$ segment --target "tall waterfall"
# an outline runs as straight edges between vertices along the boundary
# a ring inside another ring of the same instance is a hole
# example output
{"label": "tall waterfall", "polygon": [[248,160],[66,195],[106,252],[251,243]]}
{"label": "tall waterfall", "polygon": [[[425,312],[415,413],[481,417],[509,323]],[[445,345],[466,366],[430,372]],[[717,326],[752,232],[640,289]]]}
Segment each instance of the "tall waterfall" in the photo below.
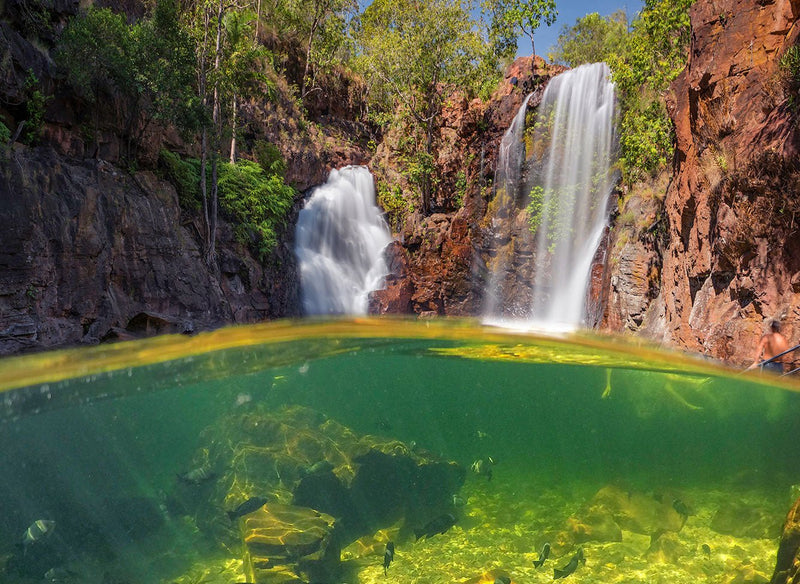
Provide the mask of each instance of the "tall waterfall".
{"label": "tall waterfall", "polygon": [[[527,109],[527,99],[503,140],[498,158],[497,181],[498,213],[510,224],[521,207],[525,207],[527,225],[520,226],[520,219],[516,219],[516,232],[505,237],[512,242],[500,255],[504,259],[495,263],[493,290],[489,292],[488,318],[511,317],[527,326],[574,329],[583,324],[586,316],[586,301],[591,265],[607,222],[607,203],[613,183],[610,168],[613,161],[615,94],[607,65],[601,63],[579,67],[555,77],[547,86],[538,109],[528,153],[521,139],[522,131],[516,126]],[[508,284],[509,278],[521,279],[515,269],[521,262],[512,256],[522,250],[533,258],[524,283]],[[509,167],[528,156],[518,175]],[[515,307],[509,310],[500,303],[509,303]],[[526,304],[520,307],[521,296]]]}
{"label": "tall waterfall", "polygon": [[328,315],[339,314],[350,315],[367,314],[368,293],[381,287],[388,270],[382,252],[391,239],[390,231],[376,203],[373,178],[367,167],[349,166],[338,170],[332,170],[326,183],[316,188],[300,212],[296,229],[295,252],[299,261],[303,310],[308,315]]}

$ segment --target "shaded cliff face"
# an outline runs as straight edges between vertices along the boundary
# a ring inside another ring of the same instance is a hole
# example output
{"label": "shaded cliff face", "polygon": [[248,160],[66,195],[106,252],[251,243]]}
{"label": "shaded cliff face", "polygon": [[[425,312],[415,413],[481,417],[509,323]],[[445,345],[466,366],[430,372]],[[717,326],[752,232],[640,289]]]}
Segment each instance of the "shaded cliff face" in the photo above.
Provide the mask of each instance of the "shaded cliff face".
{"label": "shaded cliff face", "polygon": [[279,266],[263,266],[233,240],[229,227],[221,225],[217,269],[208,268],[199,245],[198,223],[183,220],[174,189],[147,171],[131,176],[102,161],[69,162],[49,148],[19,148],[3,156],[0,166],[0,307],[0,353],[171,332],[191,332],[228,323],[244,323],[297,313],[299,304],[292,249],[287,241],[274,255]]}
{"label": "shaded cliff face", "polygon": [[756,341],[764,331],[765,319],[782,318],[786,336],[795,341],[800,330],[800,240],[796,235],[796,190],[800,183],[798,175],[798,115],[784,95],[779,81],[779,57],[799,39],[796,24],[800,11],[799,0],[725,0],[721,2],[698,2],[691,8],[692,36],[688,66],[673,84],[670,108],[677,135],[675,173],[664,202],[670,230],[663,260],[660,301],[664,315],[655,315],[650,325],[663,341],[738,363],[751,361]]}

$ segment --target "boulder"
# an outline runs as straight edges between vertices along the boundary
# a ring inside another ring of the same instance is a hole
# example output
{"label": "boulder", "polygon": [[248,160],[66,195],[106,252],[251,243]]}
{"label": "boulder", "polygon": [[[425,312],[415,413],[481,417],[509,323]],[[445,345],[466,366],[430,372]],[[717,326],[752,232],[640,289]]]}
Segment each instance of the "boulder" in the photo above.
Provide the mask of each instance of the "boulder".
{"label": "boulder", "polygon": [[778,549],[775,569],[770,584],[800,584],[800,500],[799,498],[789,512],[785,521]]}
{"label": "boulder", "polygon": [[[248,410],[236,410],[206,430],[196,455],[186,468],[204,468],[212,478],[196,487],[179,484],[172,494],[173,507],[196,517],[199,528],[229,546],[239,540],[245,543],[246,560],[257,582],[331,582],[339,567],[340,548],[386,528],[399,539],[443,513],[454,513],[453,496],[465,482],[465,468],[393,439],[369,435],[359,436],[345,426],[309,408],[291,405],[274,411],[254,406]],[[268,502],[231,525],[218,509],[232,510],[255,496]],[[363,546],[382,550],[380,542]]]}
{"label": "boulder", "polygon": [[245,547],[244,565],[249,581],[255,583],[270,582],[332,582],[338,575],[340,563],[340,551],[334,529],[334,518],[309,508],[275,503],[268,503],[242,520],[241,530]]}

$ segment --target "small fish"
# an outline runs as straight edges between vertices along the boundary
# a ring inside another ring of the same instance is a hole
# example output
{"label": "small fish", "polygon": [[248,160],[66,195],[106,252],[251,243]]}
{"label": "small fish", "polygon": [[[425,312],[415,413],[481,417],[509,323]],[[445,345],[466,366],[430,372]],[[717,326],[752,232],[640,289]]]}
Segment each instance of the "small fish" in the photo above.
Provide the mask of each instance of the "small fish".
{"label": "small fish", "polygon": [[265,504],[267,503],[267,499],[258,497],[252,497],[239,505],[235,510],[226,512],[230,520],[232,521],[237,518],[252,513],[259,509]]}
{"label": "small fish", "polygon": [[672,506],[675,511],[685,519],[689,516],[694,514],[689,507],[681,500],[676,498],[672,501]]}
{"label": "small fish", "polygon": [[298,473],[301,478],[312,475],[317,475],[329,473],[334,470],[334,466],[329,460],[321,460],[307,467],[298,469]]}
{"label": "small fish", "polygon": [[545,542],[543,546],[538,559],[533,561],[534,568],[538,568],[542,566],[549,555],[550,551],[550,546],[549,542]]}
{"label": "small fish", "polygon": [[481,430],[477,430],[475,434],[475,436],[479,439],[484,439],[489,437],[488,433]]}
{"label": "small fish", "polygon": [[559,569],[558,568],[554,569],[554,579],[558,579],[566,577],[573,573],[577,568],[580,563],[585,564],[586,561],[583,552],[582,548],[578,548],[577,552],[573,556],[569,562],[563,568]]}
{"label": "small fish", "polygon": [[470,467],[472,471],[476,474],[480,476],[486,476],[487,480],[491,481],[492,477],[492,466],[496,464],[492,457],[485,457],[487,458],[478,459],[473,462]]}
{"label": "small fish", "polygon": [[56,522],[51,520],[40,519],[33,522],[26,530],[23,535],[22,544],[25,548],[43,540],[51,535],[56,526]]}
{"label": "small fish", "polygon": [[465,505],[466,504],[466,500],[458,495],[453,493],[452,498],[452,503],[454,507],[461,507]]}
{"label": "small fish", "polygon": [[177,475],[178,480],[186,484],[197,486],[216,478],[217,474],[210,465],[205,465],[190,470],[184,473],[181,473]]}
{"label": "small fish", "polygon": [[451,527],[456,524],[456,519],[452,514],[446,513],[435,518],[428,523],[423,528],[413,530],[417,540],[424,537],[426,539],[437,534],[443,534]]}
{"label": "small fish", "polygon": [[394,558],[395,547],[393,542],[389,541],[386,545],[383,562],[384,572],[387,576],[387,570]]}
{"label": "small fish", "polygon": [[701,547],[702,552],[708,557],[710,557],[711,553],[711,549],[709,545],[704,543]]}
{"label": "small fish", "polygon": [[240,407],[251,402],[252,402],[252,395],[248,393],[239,393],[235,400],[234,407]]}
{"label": "small fish", "polygon": [[44,581],[55,583],[60,582],[67,582],[72,580],[76,580],[79,576],[79,574],[71,570],[61,567],[50,568],[44,575]]}

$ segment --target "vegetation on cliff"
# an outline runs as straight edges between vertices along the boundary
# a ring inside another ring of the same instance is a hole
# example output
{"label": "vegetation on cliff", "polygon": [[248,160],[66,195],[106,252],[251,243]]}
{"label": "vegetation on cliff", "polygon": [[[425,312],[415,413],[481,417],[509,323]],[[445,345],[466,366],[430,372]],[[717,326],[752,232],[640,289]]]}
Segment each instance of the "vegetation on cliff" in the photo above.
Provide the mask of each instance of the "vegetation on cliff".
{"label": "vegetation on cliff", "polygon": [[589,14],[561,33],[557,47],[549,55],[551,59],[573,66],[605,60],[611,68],[620,101],[620,146],[619,165],[623,180],[629,185],[662,171],[672,160],[674,133],[665,102],[665,96],[670,84],[684,68],[687,61],[690,36],[689,8],[694,0],[646,0],[644,8],[628,25],[626,16],[622,11],[603,17],[596,13]]}

